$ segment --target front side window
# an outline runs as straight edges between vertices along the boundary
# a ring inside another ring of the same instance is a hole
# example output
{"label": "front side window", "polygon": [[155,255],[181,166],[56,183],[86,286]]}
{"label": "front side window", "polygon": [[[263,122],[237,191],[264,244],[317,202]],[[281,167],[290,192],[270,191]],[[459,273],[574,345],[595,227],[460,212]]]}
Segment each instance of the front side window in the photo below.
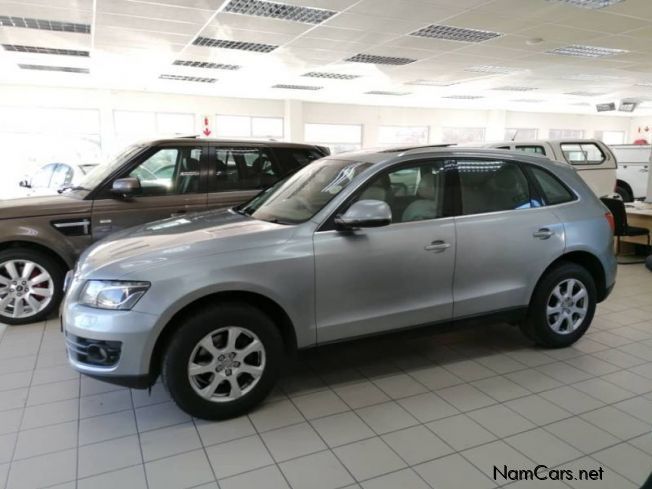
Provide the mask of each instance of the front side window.
{"label": "front side window", "polygon": [[238,212],[248,215],[258,219],[286,224],[295,224],[307,221],[318,212],[343,190],[361,173],[371,165],[370,163],[345,160],[325,159],[305,167],[296,173],[266,190],[247,203],[237,208]]}
{"label": "front side window", "polygon": [[143,196],[156,196],[198,193],[200,184],[200,168],[201,148],[189,147],[182,147],[178,148],[164,148],[160,149],[132,170],[128,177],[137,177],[141,184]]}
{"label": "front side window", "polygon": [[398,223],[441,218],[444,214],[445,162],[441,161],[401,168],[390,172],[386,172],[374,178],[361,193],[357,200],[380,200],[386,202],[392,211],[392,223]]}
{"label": "front side window", "polygon": [[260,148],[243,148],[234,147],[230,148],[216,148],[216,173],[218,190],[251,190],[264,188],[274,183],[281,177],[281,173],[271,158],[268,150]]}
{"label": "front side window", "polygon": [[595,165],[600,164],[605,161],[606,157],[600,148],[594,143],[562,143],[561,146],[562,151],[568,163],[575,165]]}
{"label": "front side window", "polygon": [[466,215],[511,210],[525,209],[540,206],[539,202],[531,197],[528,181],[519,166],[515,163],[497,160],[458,160],[457,165],[461,187],[462,213]]}
{"label": "front side window", "polygon": [[55,170],[50,183],[50,187],[57,189],[65,185],[69,185],[72,181],[74,172],[72,168],[68,165],[63,164],[59,164]]}
{"label": "front side window", "polygon": [[573,195],[558,179],[548,172],[542,169],[535,167],[530,167],[531,172],[538,184],[540,188],[547,205],[555,205],[570,201],[574,199]]}

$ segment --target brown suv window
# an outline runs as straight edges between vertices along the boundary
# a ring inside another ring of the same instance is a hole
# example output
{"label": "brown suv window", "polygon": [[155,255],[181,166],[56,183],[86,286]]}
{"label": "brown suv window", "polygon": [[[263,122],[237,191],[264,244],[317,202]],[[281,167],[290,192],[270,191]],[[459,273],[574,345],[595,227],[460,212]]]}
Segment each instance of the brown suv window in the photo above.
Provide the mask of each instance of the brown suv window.
{"label": "brown suv window", "polygon": [[264,188],[276,182],[282,175],[267,149],[261,148],[231,147],[229,148],[216,148],[216,167],[217,191],[230,190],[251,190]]}
{"label": "brown suv window", "polygon": [[198,193],[200,184],[200,168],[201,148],[189,147],[181,147],[177,148],[162,148],[142,162],[128,175],[132,177],[136,177],[140,180],[143,196],[154,196]]}

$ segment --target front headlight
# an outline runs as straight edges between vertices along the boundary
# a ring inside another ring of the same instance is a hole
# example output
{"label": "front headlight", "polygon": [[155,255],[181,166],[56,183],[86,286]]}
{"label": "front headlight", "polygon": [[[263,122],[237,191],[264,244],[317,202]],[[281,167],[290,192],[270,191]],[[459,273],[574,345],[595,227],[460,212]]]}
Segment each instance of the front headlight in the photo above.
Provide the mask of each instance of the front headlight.
{"label": "front headlight", "polygon": [[150,286],[150,282],[94,280],[89,280],[83,287],[80,294],[79,302],[84,305],[101,309],[128,310],[132,308],[145,293]]}

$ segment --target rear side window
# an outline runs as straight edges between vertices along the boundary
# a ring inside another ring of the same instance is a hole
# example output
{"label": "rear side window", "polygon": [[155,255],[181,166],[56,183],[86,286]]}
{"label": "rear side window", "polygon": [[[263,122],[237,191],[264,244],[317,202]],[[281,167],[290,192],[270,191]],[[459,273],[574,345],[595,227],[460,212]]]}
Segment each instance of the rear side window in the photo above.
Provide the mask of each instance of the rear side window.
{"label": "rear side window", "polygon": [[516,210],[537,207],[541,205],[536,199],[531,197],[529,183],[520,167],[515,163],[496,160],[458,160],[457,165],[460,180],[462,203],[462,213],[466,215],[511,210]]}
{"label": "rear side window", "polygon": [[514,148],[517,150],[522,151],[527,153],[544,155],[546,154],[544,149],[543,146],[537,145],[518,145]]}
{"label": "rear side window", "polygon": [[537,182],[540,188],[547,205],[555,205],[571,201],[575,198],[572,193],[554,176],[548,172],[539,168],[534,167],[530,167],[530,171]]}
{"label": "rear side window", "polygon": [[276,147],[274,150],[286,173],[305,166],[313,161],[326,156],[317,150],[312,148],[284,148]]}
{"label": "rear side window", "polygon": [[232,147],[218,147],[216,151],[216,173],[218,190],[251,190],[264,188],[274,183],[283,175],[271,158],[268,150],[260,148]]}
{"label": "rear side window", "polygon": [[562,151],[568,163],[575,165],[597,165],[603,163],[606,159],[605,155],[596,143],[562,143],[561,146]]}

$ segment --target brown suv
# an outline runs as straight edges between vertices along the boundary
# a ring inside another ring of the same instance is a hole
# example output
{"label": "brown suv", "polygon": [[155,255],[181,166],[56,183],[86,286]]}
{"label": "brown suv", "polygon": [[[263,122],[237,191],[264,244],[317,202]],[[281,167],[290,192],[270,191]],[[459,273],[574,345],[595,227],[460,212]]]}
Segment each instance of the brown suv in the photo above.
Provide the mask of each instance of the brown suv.
{"label": "brown suv", "polygon": [[262,142],[197,139],[193,137],[150,141],[133,145],[127,148],[111,162],[96,168],[81,181],[80,185],[66,189],[60,195],[24,198],[0,202],[0,322],[16,325],[43,320],[60,303],[65,272],[72,267],[79,254],[89,245],[115,231],[152,221],[193,212],[229,207],[247,200],[285,175],[329,153],[328,149],[320,146],[275,142]]}

